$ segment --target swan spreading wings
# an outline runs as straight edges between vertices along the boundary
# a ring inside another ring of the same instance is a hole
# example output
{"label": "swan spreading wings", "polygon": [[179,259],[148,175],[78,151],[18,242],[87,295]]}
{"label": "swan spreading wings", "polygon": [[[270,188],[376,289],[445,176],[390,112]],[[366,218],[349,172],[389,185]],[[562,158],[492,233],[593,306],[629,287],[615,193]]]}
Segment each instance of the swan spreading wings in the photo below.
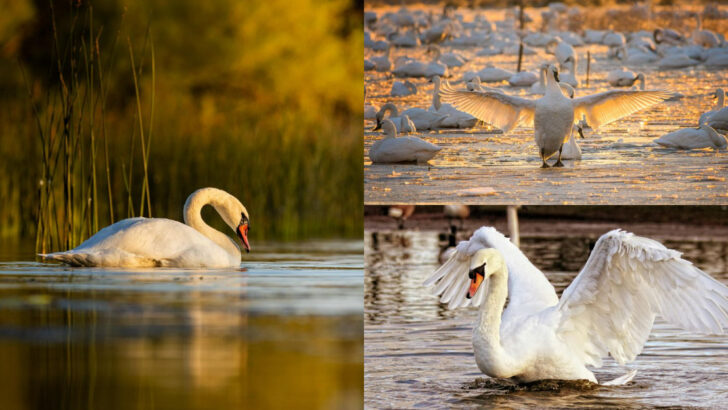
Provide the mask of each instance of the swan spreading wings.
{"label": "swan spreading wings", "polygon": [[682,258],[679,252],[667,248],[656,241],[619,230],[614,230],[601,236],[580,273],[558,299],[555,291],[542,272],[532,264],[518,248],[494,228],[484,227],[476,231],[470,240],[461,242],[453,256],[425,281],[426,286],[434,285],[433,292],[452,308],[474,305],[481,306],[478,320],[473,331],[473,344],[476,362],[483,373],[495,378],[512,378],[524,382],[547,379],[587,379],[596,383],[596,379],[587,366],[601,367],[604,356],[611,355],[620,365],[632,361],[642,350],[657,315],[672,324],[691,331],[721,334],[728,326],[728,288]]}
{"label": "swan spreading wings", "polygon": [[674,95],[668,91],[613,90],[571,99],[563,95],[559,83],[558,71],[555,66],[549,65],[542,69],[548,73],[544,96],[538,99],[530,99],[509,95],[499,92],[459,91],[453,89],[446,80],[439,93],[443,101],[483,121],[501,129],[505,134],[520,124],[534,127],[534,135],[542,161],[542,167],[548,167],[546,160],[558,152],[559,156],[554,166],[562,167],[561,156],[564,142],[570,135],[575,118],[580,118],[584,115],[588,123],[595,129],[601,125],[607,124],[638,111],[668,99]]}

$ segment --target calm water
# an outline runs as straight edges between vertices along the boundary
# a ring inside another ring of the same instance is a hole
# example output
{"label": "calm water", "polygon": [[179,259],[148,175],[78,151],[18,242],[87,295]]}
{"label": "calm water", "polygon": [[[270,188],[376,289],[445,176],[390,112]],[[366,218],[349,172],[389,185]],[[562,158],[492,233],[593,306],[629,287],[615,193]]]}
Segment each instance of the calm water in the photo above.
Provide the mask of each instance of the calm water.
{"label": "calm water", "polygon": [[[369,147],[383,135],[373,130],[374,120],[365,120],[365,201],[373,203],[462,203],[619,204],[669,203],[725,203],[728,166],[728,151],[708,149],[685,151],[663,148],[651,141],[678,128],[696,127],[700,114],[712,108],[715,102],[710,95],[718,87],[728,88],[727,70],[709,70],[700,66],[676,70],[660,70],[653,63],[644,65],[628,65],[628,69],[646,74],[646,89],[663,89],[685,94],[682,100],[662,103],[586,133],[586,138],[577,140],[583,151],[582,161],[565,161],[566,168],[542,170],[532,128],[519,127],[505,135],[481,125],[469,130],[424,131],[413,134],[442,147],[441,151],[426,165],[396,164],[371,164],[368,155]],[[404,81],[386,72],[366,71],[365,79],[367,93],[365,103],[380,106],[392,101],[400,110],[412,107],[429,108],[432,103],[433,84],[426,78],[406,78],[418,88],[417,94],[405,97],[391,97],[390,92],[393,81]],[[620,61],[607,58],[607,45],[577,46],[579,86],[576,90],[576,97],[613,89],[606,80],[607,73],[623,66]],[[461,79],[466,72],[479,70],[489,64],[512,71],[517,67],[517,55],[477,56],[482,47],[443,46],[442,53],[456,51],[470,60],[462,67],[450,69],[450,82],[457,90],[466,88]],[[542,63],[555,61],[555,57],[545,52],[543,48],[535,48],[536,54],[523,56],[524,70],[535,72]],[[403,55],[430,62],[431,56],[426,55],[427,45],[414,48],[392,48],[391,62]],[[506,82],[484,84],[502,90],[508,94],[531,98],[530,88],[510,87]],[[504,20],[503,10],[489,9],[482,13],[492,22]],[[585,83],[587,50],[592,56],[589,86]],[[458,8],[468,22],[476,15],[464,8]],[[398,10],[400,6],[370,9],[379,13]],[[442,7],[412,6],[439,14]],[[366,48],[365,58],[382,54]],[[541,9],[529,9],[530,16],[539,17]],[[528,28],[537,29],[539,24],[532,23]],[[471,188],[492,188],[473,192]],[[723,34],[728,35],[724,24]]]}
{"label": "calm water", "polygon": [[0,379],[0,409],[86,408],[159,409],[301,407],[305,408],[362,407],[362,242],[350,242],[310,242],[295,244],[257,244],[254,252],[246,256],[239,270],[184,270],[174,269],[134,270],[75,268],[16,260],[33,260],[32,254],[5,246],[0,254]]}
{"label": "calm water", "polygon": [[[619,387],[598,387],[592,390],[565,388],[555,391],[512,390],[507,383],[473,383],[480,378],[488,379],[477,369],[472,352],[471,329],[477,313],[473,308],[450,311],[420,284],[439,266],[438,254],[446,244],[442,234],[430,231],[370,232],[365,234],[365,405],[372,408],[393,407],[476,407],[517,408],[526,406],[587,408],[653,406],[684,406],[725,407],[728,402],[728,336],[694,335],[672,327],[658,320],[641,355],[625,368],[608,359],[595,373],[598,380],[605,381],[619,376],[631,369],[638,369],[633,383]],[[560,294],[571,281],[585,260],[596,238],[522,238],[521,248],[545,273]],[[728,283],[728,241],[664,241],[667,246],[684,252],[684,256],[724,283]],[[565,266],[563,259],[571,260]]]}

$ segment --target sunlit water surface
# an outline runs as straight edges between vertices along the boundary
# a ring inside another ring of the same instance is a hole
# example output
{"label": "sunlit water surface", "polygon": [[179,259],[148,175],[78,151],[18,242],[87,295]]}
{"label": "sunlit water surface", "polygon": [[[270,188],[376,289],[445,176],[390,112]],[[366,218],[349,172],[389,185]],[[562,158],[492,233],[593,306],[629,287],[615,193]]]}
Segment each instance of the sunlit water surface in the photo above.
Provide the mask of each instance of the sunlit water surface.
{"label": "sunlit water surface", "polygon": [[139,270],[77,268],[19,260],[33,260],[33,253],[4,246],[0,254],[0,409],[82,408],[159,409],[306,407],[360,407],[362,395],[362,243],[325,241],[290,244],[256,244],[255,252],[245,256],[239,270],[191,270],[169,269]]}
{"label": "sunlit water surface", "polygon": [[[670,326],[658,319],[642,354],[624,368],[607,358],[603,367],[594,371],[598,380],[607,381],[624,374],[630,369],[638,370],[634,381],[626,386],[587,388],[567,385],[560,388],[515,389],[508,383],[495,381],[482,374],[475,363],[472,351],[471,328],[478,312],[472,308],[449,310],[422,286],[422,282],[439,266],[438,255],[445,245],[442,234],[430,231],[365,232],[365,405],[374,408],[466,407],[521,408],[526,406],[572,408],[683,406],[724,408],[728,402],[728,336],[695,335]],[[522,238],[520,247],[536,265],[543,270],[560,295],[585,261],[596,238]],[[684,257],[724,283],[728,283],[728,241],[664,241],[666,246],[684,252]]]}
{"label": "sunlit water surface", "polygon": [[[716,101],[709,95],[719,87],[728,88],[727,70],[709,70],[702,66],[673,70],[659,70],[655,63],[643,65],[628,65],[627,69],[646,74],[646,89],[661,89],[682,93],[685,97],[677,101],[666,102],[585,133],[586,138],[577,140],[583,153],[582,161],[565,161],[565,169],[542,169],[532,128],[519,127],[505,135],[488,126],[479,125],[469,130],[424,131],[413,134],[441,147],[441,151],[425,165],[372,164],[367,154],[372,144],[383,136],[379,131],[371,131],[375,124],[373,120],[365,120],[365,202],[370,203],[481,203],[602,204],[687,203],[725,203],[727,196],[728,151],[707,149],[684,151],[659,147],[653,140],[676,129],[697,126],[699,115],[712,108]],[[574,48],[579,58],[576,97],[613,89],[606,80],[607,73],[622,66],[619,60],[607,58],[608,46],[587,45]],[[366,71],[365,76],[367,95],[364,103],[379,106],[391,101],[401,110],[412,107],[429,108],[432,103],[433,84],[429,79],[407,78],[418,87],[418,94],[405,97],[391,97],[390,91],[395,78],[388,72]],[[464,66],[450,69],[450,82],[457,89],[465,89],[462,77],[466,72],[480,70],[489,64],[512,71],[516,70],[518,55],[476,56],[482,47],[445,46],[441,52],[457,51],[470,60]],[[535,72],[542,63],[556,60],[542,48],[536,48],[537,54],[523,57],[524,70]],[[414,48],[392,48],[391,62],[402,55],[428,61],[432,58],[426,55],[427,45]],[[510,94],[533,99],[529,87],[512,87],[503,82],[483,84]],[[504,19],[503,10],[493,9],[482,12],[492,22]],[[588,87],[586,83],[586,56],[588,50],[592,57]],[[468,22],[475,17],[474,11],[458,8]],[[370,9],[379,13],[398,10],[397,6]],[[438,14],[442,8],[415,5]],[[365,58],[382,54],[365,48]],[[539,16],[541,9],[531,10],[530,15]]]}

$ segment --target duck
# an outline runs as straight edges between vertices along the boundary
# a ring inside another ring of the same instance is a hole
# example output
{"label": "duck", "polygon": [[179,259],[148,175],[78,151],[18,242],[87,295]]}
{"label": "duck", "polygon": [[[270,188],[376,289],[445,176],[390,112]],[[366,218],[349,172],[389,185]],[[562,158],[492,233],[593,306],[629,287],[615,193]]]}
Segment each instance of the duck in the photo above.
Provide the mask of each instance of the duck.
{"label": "duck", "polygon": [[644,90],[645,77],[643,73],[635,73],[626,69],[622,68],[623,69],[613,70],[608,73],[606,78],[609,84],[616,87],[629,87],[633,86],[636,81],[640,81],[641,89]]}
{"label": "duck", "polygon": [[369,150],[369,157],[373,163],[389,163],[412,162],[422,163],[426,162],[435,156],[441,149],[440,147],[416,137],[397,137],[397,131],[395,125],[390,119],[383,120],[382,129],[385,137],[375,142]]}
{"label": "duck", "polygon": [[[509,239],[492,227],[480,227],[468,241],[460,242],[452,256],[423,283],[450,309],[471,306],[479,308],[479,314],[473,328],[472,341],[475,361],[480,371],[490,377],[525,383],[544,379],[598,381],[589,367],[602,367],[604,357],[610,356],[620,365],[634,361],[641,352],[658,315],[670,324],[694,333],[724,334],[728,324],[728,288],[658,241],[618,229],[607,232],[598,239],[583,268],[559,298],[554,288],[543,273]],[[623,384],[633,379],[636,373],[632,371],[602,385]]]}
{"label": "duck", "polygon": [[458,110],[449,104],[442,104],[439,93],[439,91],[441,84],[441,79],[436,76],[433,79],[434,86],[433,91],[432,105],[429,107],[429,111],[447,116],[439,124],[439,128],[455,128],[466,129],[474,127],[477,123],[478,119],[467,113]]}
{"label": "duck", "polygon": [[439,128],[443,120],[447,119],[447,115],[429,111],[421,108],[410,108],[404,111],[400,114],[396,106],[390,102],[382,106],[375,116],[376,122],[376,127],[372,130],[377,130],[381,128],[383,119],[388,111],[390,114],[390,118],[395,124],[400,122],[400,115],[405,115],[410,118],[417,130],[435,130]]}
{"label": "duck", "polygon": [[66,251],[38,255],[45,259],[57,261],[76,267],[113,267],[136,268],[164,267],[185,268],[236,268],[240,266],[241,258],[241,250],[230,237],[206,224],[201,216],[201,211],[204,206],[211,205],[239,238],[246,252],[251,251],[248,239],[249,213],[239,200],[232,195],[220,189],[208,187],[196,190],[186,200],[183,211],[184,223],[164,218],[147,218],[141,217],[124,219],[102,229],[74,249]]}
{"label": "duck", "polygon": [[699,124],[703,124],[714,114],[721,110],[724,106],[725,92],[723,88],[717,88],[715,92],[711,95],[717,99],[716,104],[712,109],[702,114],[699,118]]}
{"label": "duck", "polygon": [[702,124],[697,128],[686,128],[677,130],[664,135],[654,140],[659,145],[671,148],[684,149],[699,149],[704,148],[725,149],[728,145],[726,137],[716,132],[716,130],[707,124]]}
{"label": "duck", "polygon": [[571,133],[575,117],[585,116],[588,123],[595,129],[637,111],[651,106],[670,98],[672,94],[665,91],[612,90],[571,99],[563,94],[559,81],[558,69],[553,65],[548,65],[546,88],[543,98],[529,99],[502,93],[462,91],[454,90],[447,82],[441,87],[440,94],[443,101],[452,104],[456,109],[466,112],[487,123],[491,124],[507,133],[520,124],[533,125],[535,141],[539,149],[539,154],[542,161],[541,168],[549,168],[546,160],[559,152],[559,157],[553,166],[564,167],[560,157],[564,143]]}

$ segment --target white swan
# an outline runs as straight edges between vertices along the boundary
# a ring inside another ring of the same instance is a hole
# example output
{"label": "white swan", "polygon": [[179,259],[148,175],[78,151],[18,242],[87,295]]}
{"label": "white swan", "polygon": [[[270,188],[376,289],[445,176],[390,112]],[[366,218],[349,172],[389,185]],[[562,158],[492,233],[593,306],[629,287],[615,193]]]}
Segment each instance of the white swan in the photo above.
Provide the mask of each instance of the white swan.
{"label": "white swan", "polygon": [[423,162],[427,161],[433,157],[439,152],[441,148],[435,145],[416,137],[397,137],[397,131],[394,124],[391,120],[384,120],[382,127],[385,137],[375,142],[369,150],[369,156],[373,163]]}
{"label": "white swan", "polygon": [[489,65],[482,69],[478,71],[473,71],[467,72],[463,75],[463,79],[465,82],[469,82],[475,77],[479,77],[480,81],[485,82],[499,82],[508,80],[514,73],[510,71]]}
{"label": "white swan", "polygon": [[[452,89],[446,81],[440,93],[444,101],[450,103],[455,107],[499,128],[507,133],[520,123],[534,126],[534,135],[542,161],[542,167],[548,167],[546,160],[561,150],[563,143],[572,131],[575,116],[580,117],[585,114],[588,123],[595,129],[601,125],[609,123],[639,110],[656,104],[670,97],[671,93],[659,91],[613,90],[572,99],[564,96],[558,82],[558,70],[552,65],[547,68],[548,72],[545,95],[538,99],[532,100],[502,93],[459,91]],[[554,166],[563,166],[559,158]]]}
{"label": "white swan", "polygon": [[666,147],[682,149],[693,149],[708,148],[723,149],[728,146],[728,142],[724,136],[717,133],[713,128],[706,124],[702,124],[697,128],[686,128],[674,131],[664,135],[653,141],[658,144]]}
{"label": "white swan", "polygon": [[441,76],[448,76],[448,69],[446,65],[435,61],[426,63],[415,60],[409,59],[400,64],[397,65],[392,72],[395,76],[402,77],[431,77],[436,75]]}
{"label": "white swan", "polygon": [[222,190],[214,188],[202,188],[191,194],[184,205],[184,224],[176,221],[163,218],[135,218],[125,219],[102,229],[73,250],[42,255],[46,258],[63,262],[74,266],[133,267],[222,268],[239,267],[241,259],[240,249],[230,237],[212,228],[203,221],[200,212],[205,205],[212,205],[225,222],[239,237],[248,253],[250,248],[247,237],[249,226],[249,218],[247,210],[235,197]]}
{"label": "white swan", "polygon": [[508,80],[509,85],[513,87],[529,87],[539,82],[539,76],[531,72],[527,71],[521,71],[511,76]]}
{"label": "white swan", "polygon": [[418,130],[426,130],[428,129],[435,130],[439,128],[443,120],[447,118],[447,114],[442,114],[415,107],[407,109],[400,114],[396,106],[392,103],[388,103],[383,105],[377,113],[375,117],[377,124],[373,130],[377,130],[381,128],[384,116],[388,111],[390,114],[390,118],[395,124],[400,122],[400,115],[405,115],[410,118]]}
{"label": "white swan", "polygon": [[715,114],[719,112],[724,106],[725,92],[722,88],[718,88],[712,96],[717,99],[716,104],[712,109],[702,114],[699,118],[699,124],[703,124],[711,117]]}
{"label": "white swan", "polygon": [[412,95],[417,94],[417,88],[414,84],[409,81],[403,81],[405,82],[394,81],[391,88],[390,95],[396,97],[400,97]]}
{"label": "white swan", "polygon": [[725,107],[712,114],[706,119],[705,123],[716,130],[720,130],[724,132],[728,129],[728,107]]}
{"label": "white swan", "polygon": [[601,236],[581,271],[559,298],[547,279],[514,244],[493,228],[483,226],[469,240],[459,243],[456,253],[425,282],[426,286],[434,285],[433,293],[441,295],[440,301],[453,308],[470,305],[482,307],[473,331],[473,347],[478,368],[490,377],[511,378],[524,382],[546,379],[586,379],[596,383],[596,377],[586,366],[601,367],[604,356],[611,355],[620,365],[633,361],[642,350],[658,314],[669,323],[691,331],[723,333],[728,324],[728,288],[682,258],[679,252],[669,249],[656,241],[619,230],[614,230]]}
{"label": "white swan", "polygon": [[442,104],[440,98],[439,91],[441,84],[441,78],[436,76],[432,78],[434,83],[432,104],[429,108],[429,111],[447,116],[439,123],[439,128],[459,128],[464,129],[473,127],[477,124],[478,119],[467,113],[458,110],[449,104]]}
{"label": "white swan", "polygon": [[635,73],[631,71],[623,69],[610,71],[606,78],[610,85],[617,87],[629,87],[633,86],[635,82],[639,80],[641,84],[641,89],[644,90],[645,77],[643,73]]}

